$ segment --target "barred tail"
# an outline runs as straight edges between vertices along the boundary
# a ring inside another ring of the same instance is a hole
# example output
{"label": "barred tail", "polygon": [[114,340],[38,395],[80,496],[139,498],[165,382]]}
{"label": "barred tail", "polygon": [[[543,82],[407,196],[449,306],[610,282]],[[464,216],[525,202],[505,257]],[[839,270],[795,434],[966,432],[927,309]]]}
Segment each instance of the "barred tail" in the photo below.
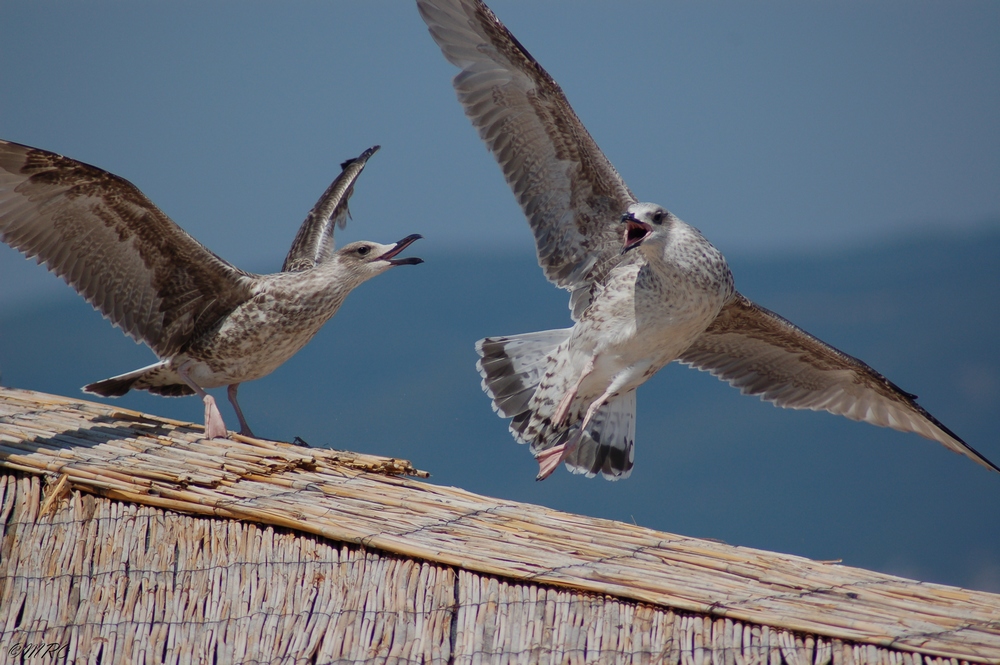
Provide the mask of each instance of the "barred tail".
{"label": "barred tail", "polygon": [[152,365],[127,373],[89,384],[83,387],[84,392],[100,395],[106,397],[116,397],[123,396],[132,389],[146,390],[152,393],[167,396],[182,396],[194,394],[193,390],[176,375],[176,373],[166,367],[166,361],[162,361]]}
{"label": "barred tail", "polygon": [[494,410],[503,418],[512,418],[511,431],[520,442],[526,442],[520,435],[531,415],[528,406],[542,378],[548,357],[558,346],[569,338],[572,329],[558,329],[503,337],[485,338],[476,343],[476,351],[481,356],[476,366],[482,378],[482,388],[491,399]]}
{"label": "barred tail", "polygon": [[[545,372],[550,357],[570,336],[572,329],[559,329],[502,337],[486,338],[476,343],[476,351],[481,356],[476,366],[482,378],[482,388],[491,399],[494,411],[501,417],[511,418],[510,431],[518,442],[531,444],[531,450],[534,454],[567,441],[579,429],[573,424],[557,428],[553,427],[549,419],[555,408],[554,400],[532,401]],[[612,480],[627,477],[632,470],[635,427],[635,392],[631,390],[605,404],[595,415],[576,449],[565,461],[570,471],[592,477],[598,474]],[[535,424],[529,427],[534,415]]]}

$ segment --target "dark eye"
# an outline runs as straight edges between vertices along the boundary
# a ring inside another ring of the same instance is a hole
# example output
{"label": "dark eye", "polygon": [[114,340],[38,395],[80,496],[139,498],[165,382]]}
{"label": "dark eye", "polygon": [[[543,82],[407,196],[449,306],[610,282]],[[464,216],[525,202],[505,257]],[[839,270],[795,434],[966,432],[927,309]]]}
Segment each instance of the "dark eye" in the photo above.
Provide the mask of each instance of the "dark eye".
{"label": "dark eye", "polygon": [[665,215],[664,211],[661,210],[654,213],[653,216],[653,223],[658,225],[662,223],[664,219]]}
{"label": "dark eye", "polygon": [[366,256],[371,250],[372,249],[368,246],[361,246],[355,251],[361,256]]}

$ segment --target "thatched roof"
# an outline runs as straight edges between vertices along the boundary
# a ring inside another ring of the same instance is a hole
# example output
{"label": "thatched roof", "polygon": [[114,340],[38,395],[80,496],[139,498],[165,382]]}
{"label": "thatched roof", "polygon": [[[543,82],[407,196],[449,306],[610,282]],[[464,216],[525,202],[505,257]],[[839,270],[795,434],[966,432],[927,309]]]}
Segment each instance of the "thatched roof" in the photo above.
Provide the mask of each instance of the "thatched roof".
{"label": "thatched roof", "polygon": [[869,571],[692,538],[477,495],[404,477],[419,473],[404,461],[236,437],[236,441],[202,440],[200,427],[94,403],[0,388],[0,650],[25,643],[63,645],[71,660],[112,662],[369,662],[572,662],[779,663],[942,663],[950,659],[1000,663],[1000,596],[913,581]]}

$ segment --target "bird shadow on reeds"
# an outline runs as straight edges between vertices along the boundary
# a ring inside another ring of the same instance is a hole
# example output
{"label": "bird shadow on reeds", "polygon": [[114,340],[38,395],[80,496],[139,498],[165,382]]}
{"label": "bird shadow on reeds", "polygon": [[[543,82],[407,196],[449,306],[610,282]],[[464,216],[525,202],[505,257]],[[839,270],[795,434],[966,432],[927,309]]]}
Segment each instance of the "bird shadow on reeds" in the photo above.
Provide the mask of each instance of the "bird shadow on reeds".
{"label": "bird shadow on reeds", "polygon": [[[117,441],[132,440],[141,445],[149,445],[153,441],[139,442],[138,439],[155,439],[162,445],[165,438],[181,436],[190,440],[204,436],[202,430],[172,424],[131,414],[116,413],[113,417],[100,415],[88,414],[89,421],[95,424],[91,427],[80,427],[78,423],[67,423],[62,427],[57,423],[45,423],[45,429],[52,433],[30,435],[26,430],[25,435],[19,442],[0,442],[0,460],[9,459],[12,455],[44,451],[51,452],[56,450],[93,449],[100,445]],[[131,424],[121,424],[128,420]]]}

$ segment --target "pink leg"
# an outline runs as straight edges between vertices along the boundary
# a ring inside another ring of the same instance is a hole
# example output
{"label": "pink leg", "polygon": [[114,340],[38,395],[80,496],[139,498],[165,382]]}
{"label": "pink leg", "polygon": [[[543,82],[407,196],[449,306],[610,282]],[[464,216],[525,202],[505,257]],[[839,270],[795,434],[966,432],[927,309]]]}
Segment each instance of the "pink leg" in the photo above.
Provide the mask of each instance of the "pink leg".
{"label": "pink leg", "polygon": [[205,434],[207,438],[223,438],[227,437],[227,431],[220,412],[213,397],[207,393],[190,378],[188,374],[190,367],[192,361],[188,361],[180,366],[177,370],[182,379],[193,389],[198,396],[202,398],[205,408]]}
{"label": "pink leg", "polygon": [[256,437],[251,430],[246,421],[237,400],[237,391],[240,384],[232,384],[228,386],[227,392],[229,400],[233,407],[238,417],[241,428],[239,434],[250,437]]}
{"label": "pink leg", "polygon": [[553,420],[553,425],[558,426],[564,424],[569,412],[572,402],[575,398],[582,383],[587,376],[593,371],[594,365],[594,357],[591,357],[588,361],[577,380],[570,390],[568,390],[561,400],[556,410]]}
{"label": "pink leg", "polygon": [[[587,411],[580,427],[578,434],[573,438],[578,441],[582,435],[592,418],[604,403],[614,394],[615,390],[613,390],[614,386],[610,386],[596,401],[592,402]],[[575,443],[573,447],[575,448]]]}
{"label": "pink leg", "polygon": [[542,451],[536,455],[536,459],[539,463],[539,472],[535,480],[543,480],[553,473],[567,456],[571,454],[579,444],[590,421],[600,408],[617,389],[616,385],[612,384],[598,399],[591,403],[582,422],[577,431],[569,440],[564,443]]}

